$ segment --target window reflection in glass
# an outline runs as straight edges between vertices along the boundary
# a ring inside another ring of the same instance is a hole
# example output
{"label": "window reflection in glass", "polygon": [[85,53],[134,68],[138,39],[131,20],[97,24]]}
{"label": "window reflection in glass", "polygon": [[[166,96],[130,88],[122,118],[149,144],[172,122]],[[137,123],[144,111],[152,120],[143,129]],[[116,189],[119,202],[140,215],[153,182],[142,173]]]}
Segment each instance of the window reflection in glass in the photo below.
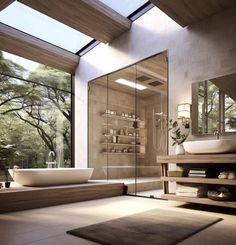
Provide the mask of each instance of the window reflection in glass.
{"label": "window reflection in glass", "polygon": [[225,125],[225,132],[236,132],[236,101],[231,98],[230,96],[226,95],[225,96],[224,114],[225,121],[224,119]]}
{"label": "window reflection in glass", "polygon": [[205,81],[199,83],[198,94],[198,133],[202,134],[203,133],[213,133],[214,131],[215,130],[219,128],[219,88],[214,85],[211,81]]}

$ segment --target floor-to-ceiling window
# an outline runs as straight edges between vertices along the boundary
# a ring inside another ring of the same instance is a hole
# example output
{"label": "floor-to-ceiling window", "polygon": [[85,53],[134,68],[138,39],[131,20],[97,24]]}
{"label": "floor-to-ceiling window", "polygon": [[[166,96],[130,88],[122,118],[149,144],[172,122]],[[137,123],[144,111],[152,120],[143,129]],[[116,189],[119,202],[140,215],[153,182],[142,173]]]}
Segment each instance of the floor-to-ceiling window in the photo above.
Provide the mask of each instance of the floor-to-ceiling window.
{"label": "floor-to-ceiling window", "polygon": [[13,56],[4,52],[0,52],[0,139],[1,161],[10,167],[16,165],[22,168],[68,167],[71,167],[71,126],[72,115],[71,104],[72,96],[71,75],[66,73],[46,66],[41,64],[37,64],[26,60],[22,61],[19,57]]}

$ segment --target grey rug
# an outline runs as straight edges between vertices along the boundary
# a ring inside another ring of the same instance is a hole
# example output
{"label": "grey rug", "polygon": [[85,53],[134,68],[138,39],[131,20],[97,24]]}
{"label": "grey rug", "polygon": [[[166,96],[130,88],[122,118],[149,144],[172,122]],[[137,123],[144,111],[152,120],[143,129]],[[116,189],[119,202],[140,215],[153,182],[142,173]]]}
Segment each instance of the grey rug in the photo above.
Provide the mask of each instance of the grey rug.
{"label": "grey rug", "polygon": [[175,244],[221,220],[220,218],[174,211],[156,209],[136,214],[88,226],[68,231],[67,233],[93,241],[105,245],[151,245],[155,244],[166,245]]}

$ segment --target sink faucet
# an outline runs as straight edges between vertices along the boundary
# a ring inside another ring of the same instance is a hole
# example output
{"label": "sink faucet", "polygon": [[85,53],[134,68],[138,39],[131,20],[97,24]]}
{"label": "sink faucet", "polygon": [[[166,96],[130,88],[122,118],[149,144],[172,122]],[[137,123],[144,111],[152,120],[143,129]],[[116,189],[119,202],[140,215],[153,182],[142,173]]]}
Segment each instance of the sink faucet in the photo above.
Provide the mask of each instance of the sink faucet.
{"label": "sink faucet", "polygon": [[218,140],[220,135],[219,130],[215,130],[214,132],[214,136],[216,136],[216,140],[217,138]]}

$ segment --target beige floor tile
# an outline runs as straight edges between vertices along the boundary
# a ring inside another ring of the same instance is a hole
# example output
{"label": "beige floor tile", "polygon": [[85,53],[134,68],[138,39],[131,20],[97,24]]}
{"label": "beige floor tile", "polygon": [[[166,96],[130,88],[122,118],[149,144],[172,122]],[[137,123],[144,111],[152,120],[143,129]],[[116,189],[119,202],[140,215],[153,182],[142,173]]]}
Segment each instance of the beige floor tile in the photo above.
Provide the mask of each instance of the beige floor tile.
{"label": "beige floor tile", "polygon": [[0,215],[0,233],[1,245],[20,245],[24,244],[31,245],[47,244],[54,245],[94,244],[94,243],[66,234],[66,231],[72,229],[129,215],[157,208],[162,209],[177,210],[183,212],[187,212],[224,218],[222,221],[200,232],[180,243],[184,245],[195,244],[212,244],[216,245],[220,244],[227,245],[236,244],[236,234],[235,230],[236,224],[236,219],[234,215],[225,213],[218,212],[211,208],[207,210],[203,208],[183,205],[179,202],[167,201],[154,199],[142,198],[127,196],[122,196],[97,200],[63,205],[10,213]]}

